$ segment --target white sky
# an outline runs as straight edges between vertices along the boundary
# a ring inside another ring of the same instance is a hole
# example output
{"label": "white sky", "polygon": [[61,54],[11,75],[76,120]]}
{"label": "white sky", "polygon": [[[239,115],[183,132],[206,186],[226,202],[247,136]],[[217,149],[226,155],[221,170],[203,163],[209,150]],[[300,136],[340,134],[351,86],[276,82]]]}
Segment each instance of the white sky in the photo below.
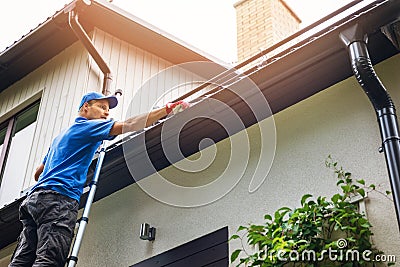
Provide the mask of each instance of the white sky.
{"label": "white sky", "polygon": [[[239,0],[113,0],[114,4],[184,41],[204,51],[229,63],[236,62],[236,15],[233,4]],[[0,33],[0,51],[2,51],[45,20],[71,0],[8,0],[1,0]],[[293,9],[303,22],[301,26],[306,26],[346,4],[351,0],[286,0],[289,6]]]}

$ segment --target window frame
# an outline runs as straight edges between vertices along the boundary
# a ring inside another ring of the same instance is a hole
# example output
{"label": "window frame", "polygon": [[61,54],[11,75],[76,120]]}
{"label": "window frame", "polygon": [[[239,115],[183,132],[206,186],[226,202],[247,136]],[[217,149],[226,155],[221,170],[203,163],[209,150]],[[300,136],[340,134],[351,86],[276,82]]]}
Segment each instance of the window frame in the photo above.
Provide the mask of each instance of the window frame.
{"label": "window frame", "polygon": [[16,117],[17,117],[19,113],[15,114],[17,115],[14,115],[10,118],[1,124],[4,124],[2,125],[8,124],[7,127],[6,133],[3,144],[3,148],[0,155],[0,188],[2,183],[4,170],[5,170],[6,161],[11,143],[13,130],[15,126]]}
{"label": "window frame", "polygon": [[36,115],[35,121],[39,120],[38,119],[39,112],[41,101],[40,97],[39,99],[28,105],[24,108],[20,110],[10,117],[6,119],[2,122],[1,121],[0,126],[5,126],[5,124],[7,128],[5,136],[3,143],[3,148],[0,153],[0,188],[2,187],[3,179],[4,172],[6,168],[8,155],[10,150],[15,129],[17,122],[17,118],[22,114],[36,105],[39,105],[38,113]]}

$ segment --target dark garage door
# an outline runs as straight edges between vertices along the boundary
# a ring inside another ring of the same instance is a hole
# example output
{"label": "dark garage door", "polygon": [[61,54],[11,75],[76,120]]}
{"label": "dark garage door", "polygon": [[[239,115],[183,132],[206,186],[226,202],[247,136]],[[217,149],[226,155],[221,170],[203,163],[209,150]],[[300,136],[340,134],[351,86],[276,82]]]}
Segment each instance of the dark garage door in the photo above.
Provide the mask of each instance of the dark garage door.
{"label": "dark garage door", "polygon": [[228,228],[225,227],[221,229],[194,240],[153,257],[131,266],[132,267],[206,267],[229,267],[228,236]]}

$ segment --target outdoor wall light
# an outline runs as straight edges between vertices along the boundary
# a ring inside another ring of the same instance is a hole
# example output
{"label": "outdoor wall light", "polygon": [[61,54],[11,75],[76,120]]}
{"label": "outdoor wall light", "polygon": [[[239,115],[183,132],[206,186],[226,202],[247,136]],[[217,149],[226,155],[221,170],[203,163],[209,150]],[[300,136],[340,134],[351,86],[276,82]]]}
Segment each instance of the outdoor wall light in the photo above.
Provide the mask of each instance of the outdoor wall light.
{"label": "outdoor wall light", "polygon": [[140,239],[144,240],[153,241],[155,239],[156,229],[155,227],[149,227],[151,226],[147,223],[143,223],[141,224],[140,233]]}

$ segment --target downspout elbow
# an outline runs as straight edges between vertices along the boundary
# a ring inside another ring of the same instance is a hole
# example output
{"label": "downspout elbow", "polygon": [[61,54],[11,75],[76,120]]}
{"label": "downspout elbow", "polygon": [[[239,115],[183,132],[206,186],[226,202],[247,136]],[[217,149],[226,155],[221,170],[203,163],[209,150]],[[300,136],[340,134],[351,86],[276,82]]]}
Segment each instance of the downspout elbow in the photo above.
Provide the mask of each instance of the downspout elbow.
{"label": "downspout elbow", "polygon": [[376,74],[368,54],[367,45],[365,41],[354,41],[348,45],[351,61],[351,66],[356,79],[365,92],[369,98],[374,108],[377,112],[385,108],[394,109],[395,107],[392,100],[384,86]]}
{"label": "downspout elbow", "polygon": [[376,112],[385,108],[394,109],[394,105],[392,100],[374,70],[368,53],[367,42],[367,35],[365,35],[364,30],[360,25],[357,24],[340,33],[340,38],[347,47],[349,52],[352,70],[358,82],[369,98]]}
{"label": "downspout elbow", "polygon": [[68,16],[68,22],[70,27],[74,33],[81,42],[92,57],[95,61],[104,75],[102,92],[105,96],[111,94],[110,90],[112,79],[111,70],[105,61],[99,53],[92,42],[82,26],[79,22],[78,14],[74,10],[70,10]]}

